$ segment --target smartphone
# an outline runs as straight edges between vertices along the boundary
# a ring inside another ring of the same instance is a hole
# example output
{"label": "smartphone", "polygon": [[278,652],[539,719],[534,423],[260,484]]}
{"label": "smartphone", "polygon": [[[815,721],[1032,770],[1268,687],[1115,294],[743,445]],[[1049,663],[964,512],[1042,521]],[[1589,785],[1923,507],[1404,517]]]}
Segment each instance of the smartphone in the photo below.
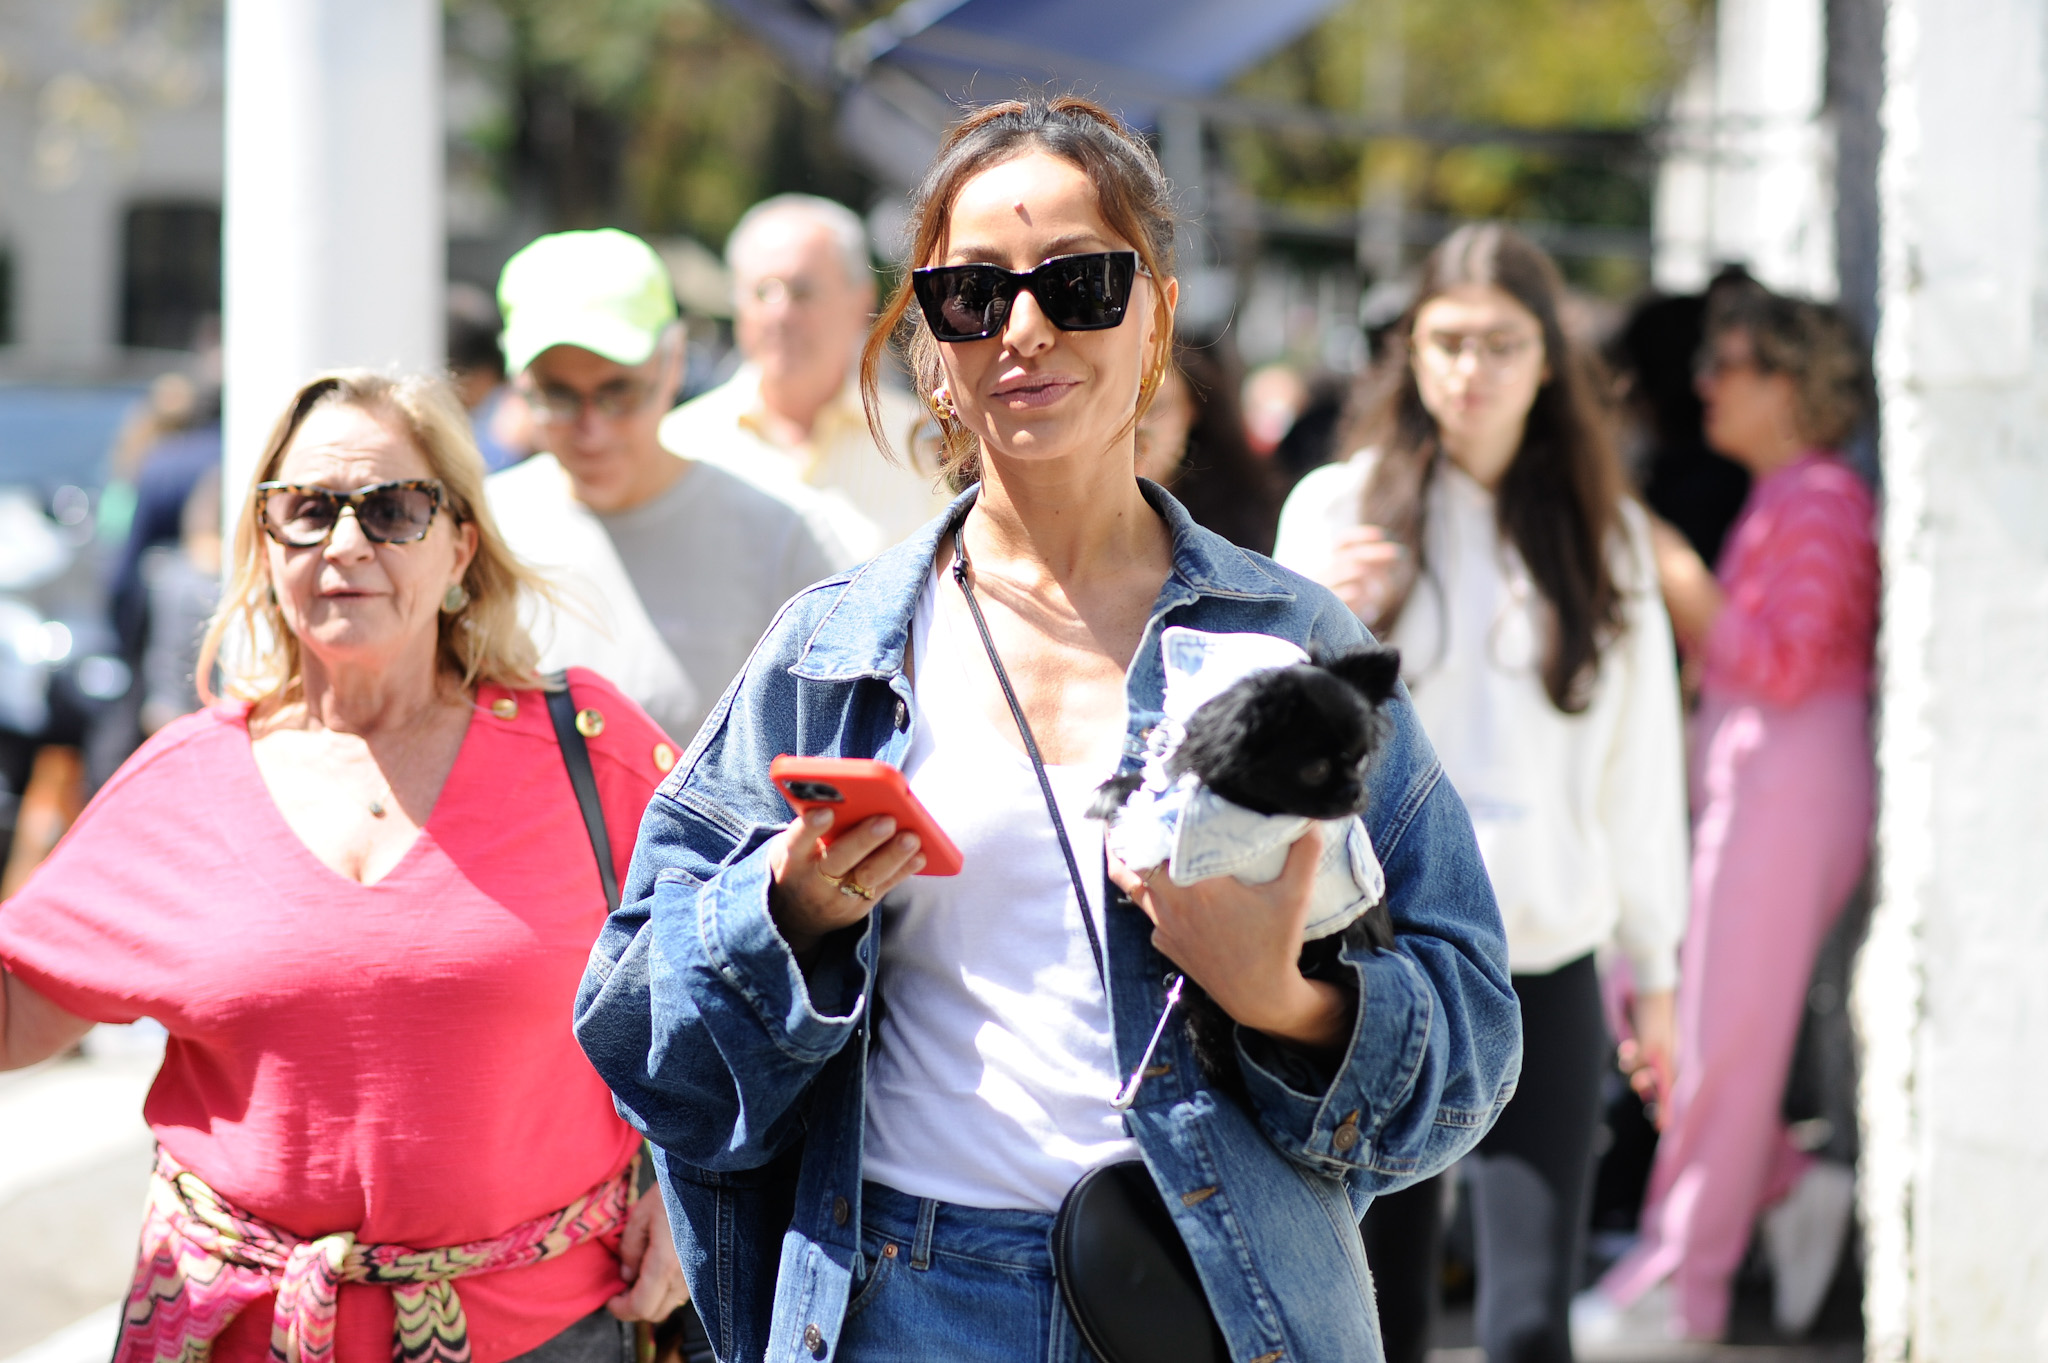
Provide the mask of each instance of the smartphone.
{"label": "smartphone", "polygon": [[782,755],[771,760],[770,778],[799,815],[813,808],[829,808],[835,815],[834,827],[821,839],[828,847],[840,833],[878,814],[895,819],[899,830],[917,834],[926,863],[922,876],[949,876],[958,874],[963,864],[960,852],[910,789],[901,771],[880,760]]}

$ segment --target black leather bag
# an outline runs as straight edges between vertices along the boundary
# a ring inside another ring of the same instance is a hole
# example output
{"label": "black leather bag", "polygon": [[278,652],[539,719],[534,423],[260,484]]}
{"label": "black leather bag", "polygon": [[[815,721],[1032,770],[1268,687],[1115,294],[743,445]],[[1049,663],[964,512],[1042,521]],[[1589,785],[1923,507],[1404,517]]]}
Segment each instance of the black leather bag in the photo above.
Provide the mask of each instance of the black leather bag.
{"label": "black leather bag", "polygon": [[[1061,1297],[1087,1348],[1102,1363],[1227,1363],[1227,1348],[1190,1254],[1146,1165],[1134,1159],[1092,1169],[1069,1190],[1056,1216],[1052,1240],[1053,1266]],[[1031,760],[1068,869],[1096,968],[1108,995],[1106,963],[1076,859],[1038,748],[971,588],[962,532],[956,530],[954,572]],[[1151,1042],[1156,1046],[1176,1007],[1179,991],[1172,989]],[[1116,1105],[1126,1107],[1142,1078],[1135,1077]],[[1151,1057],[1151,1047],[1139,1064],[1140,1076]]]}
{"label": "black leather bag", "polygon": [[1052,1253],[1060,1293],[1085,1345],[1103,1363],[1226,1363],[1227,1348],[1202,1288],[1191,1257],[1146,1166],[1138,1159],[1098,1167],[1084,1176],[1064,1198],[1054,1224]]}

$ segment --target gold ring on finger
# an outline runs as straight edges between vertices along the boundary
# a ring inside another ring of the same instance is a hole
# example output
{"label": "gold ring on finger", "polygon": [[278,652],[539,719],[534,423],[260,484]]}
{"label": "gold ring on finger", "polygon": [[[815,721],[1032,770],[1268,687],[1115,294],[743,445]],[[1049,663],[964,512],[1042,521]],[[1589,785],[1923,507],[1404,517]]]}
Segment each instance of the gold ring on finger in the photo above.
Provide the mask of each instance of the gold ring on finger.
{"label": "gold ring on finger", "polygon": [[850,874],[839,879],[838,887],[841,894],[870,902],[874,897],[873,892],[855,881]]}

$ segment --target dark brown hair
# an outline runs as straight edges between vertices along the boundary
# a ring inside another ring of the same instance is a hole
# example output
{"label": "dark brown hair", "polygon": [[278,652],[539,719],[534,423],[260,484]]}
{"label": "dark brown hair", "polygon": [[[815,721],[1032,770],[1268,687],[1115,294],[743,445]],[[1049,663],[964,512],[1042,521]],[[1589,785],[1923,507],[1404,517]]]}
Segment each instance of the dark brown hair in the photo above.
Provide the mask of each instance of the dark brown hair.
{"label": "dark brown hair", "polygon": [[1623,482],[1587,356],[1566,337],[1560,316],[1565,286],[1551,258],[1525,236],[1500,224],[1474,224],[1458,229],[1426,258],[1415,298],[1396,329],[1381,362],[1367,375],[1361,408],[1344,448],[1372,448],[1378,457],[1364,492],[1362,518],[1411,550],[1410,569],[1374,627],[1384,633],[1398,621],[1419,574],[1428,571],[1425,504],[1441,455],[1438,427],[1422,402],[1411,362],[1412,334],[1419,311],[1434,298],[1460,286],[1485,285],[1506,293],[1539,321],[1548,371],[1528,413],[1521,445],[1496,489],[1497,530],[1518,552],[1549,610],[1550,626],[1540,669],[1545,690],[1560,712],[1577,713],[1586,708],[1602,651],[1623,627],[1623,598],[1611,558],[1620,529]]}
{"label": "dark brown hair", "polygon": [[[1151,148],[1103,106],[1077,96],[1033,96],[989,105],[968,113],[949,131],[934,162],[911,197],[909,269],[940,261],[949,235],[951,209],[964,184],[983,171],[1033,151],[1044,151],[1080,168],[1094,186],[1103,221],[1137,251],[1143,269],[1152,276],[1157,345],[1142,379],[1137,414],[1141,415],[1155,393],[1172,352],[1172,314],[1163,287],[1173,272],[1174,221],[1170,187]],[[917,395],[926,405],[944,380],[938,347],[915,304],[908,269],[872,326],[861,358],[861,391],[870,428],[880,448],[888,449],[879,401],[880,366],[891,342],[903,346]],[[979,441],[967,427],[945,412],[932,408],[940,430],[942,468],[956,487],[979,475]]]}
{"label": "dark brown hair", "polygon": [[1763,373],[1782,373],[1793,379],[1799,435],[1817,447],[1837,448],[1849,439],[1870,408],[1872,380],[1865,347],[1852,324],[1837,308],[1817,302],[1776,294],[1756,283],[1718,292],[1709,303],[1705,327],[1708,348],[1723,333],[1740,332],[1748,336],[1757,369]]}
{"label": "dark brown hair", "polygon": [[1182,344],[1175,348],[1176,366],[1188,390],[1192,416],[1183,458],[1166,485],[1197,523],[1238,545],[1262,554],[1272,553],[1284,491],[1272,461],[1253,454],[1246,435],[1233,374],[1211,349]]}

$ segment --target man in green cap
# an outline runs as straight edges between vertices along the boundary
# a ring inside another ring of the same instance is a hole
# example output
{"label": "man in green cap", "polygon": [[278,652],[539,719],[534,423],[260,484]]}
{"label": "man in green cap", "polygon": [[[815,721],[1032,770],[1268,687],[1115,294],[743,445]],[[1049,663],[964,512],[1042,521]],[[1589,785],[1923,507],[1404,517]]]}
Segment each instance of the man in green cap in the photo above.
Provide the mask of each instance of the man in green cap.
{"label": "man in green cap", "polygon": [[531,624],[546,669],[580,664],[606,676],[630,695],[681,744],[687,744],[776,611],[795,592],[843,566],[848,556],[827,528],[820,509],[769,493],[715,466],[691,461],[662,447],[657,428],[679,389],[684,363],[683,335],[666,267],[646,242],[619,230],[607,229],[544,235],[508,261],[498,286],[506,363],[535,418],[540,454],[490,478],[491,507],[511,547],[546,573],[563,594],[561,609],[538,603]]}

